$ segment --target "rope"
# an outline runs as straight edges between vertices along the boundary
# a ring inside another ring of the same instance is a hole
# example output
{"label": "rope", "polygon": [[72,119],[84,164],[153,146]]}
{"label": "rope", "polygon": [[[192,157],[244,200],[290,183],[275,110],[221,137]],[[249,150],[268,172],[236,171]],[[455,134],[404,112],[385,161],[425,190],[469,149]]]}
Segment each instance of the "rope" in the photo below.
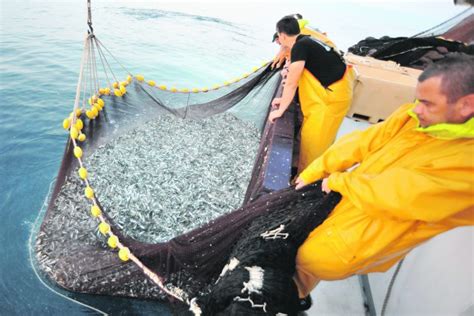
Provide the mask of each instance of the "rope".
{"label": "rope", "polygon": [[116,62],[121,66],[124,71],[131,75],[132,75],[131,72],[128,71],[115,57],[103,44],[99,39],[96,39],[99,44],[103,47],[105,48],[105,49]]}
{"label": "rope", "polygon": [[189,107],[189,102],[191,94],[189,93],[188,92],[187,101],[186,108],[185,110],[184,119],[186,118],[188,113]]}
{"label": "rope", "polygon": [[92,57],[91,59],[92,54],[91,45],[91,41],[89,41],[88,50],[88,73],[89,79],[88,83],[89,89],[89,94],[90,96],[94,95],[93,81],[92,74]]}
{"label": "rope", "polygon": [[[112,87],[112,85],[110,80],[108,76],[107,70],[104,63],[101,52],[100,52],[99,48],[97,49],[99,57],[101,61],[102,67],[103,67],[107,82],[109,87]],[[96,36],[95,38],[94,36],[94,40],[97,47],[98,47],[97,40]]]}
{"label": "rope", "polygon": [[[103,54],[102,55],[105,61],[105,62],[109,69],[111,73],[111,75],[115,80],[118,84],[120,82],[115,76],[112,69],[105,56],[105,54],[102,50],[102,46],[103,47],[106,49],[107,49],[100,41],[97,37],[95,37],[96,43],[97,43],[101,45],[97,45],[98,51]],[[127,73],[129,73],[128,70]]]}
{"label": "rope", "polygon": [[50,184],[48,191],[48,193],[45,198],[42,206],[32,226],[29,237],[28,241],[29,259],[30,265],[35,275],[42,285],[46,287],[50,291],[55,294],[61,297],[74,303],[92,310],[102,315],[108,315],[108,314],[94,307],[81,302],[65,295],[54,289],[43,280],[38,272],[34,263],[34,259],[33,250],[34,249],[33,236],[37,234],[37,230],[39,229],[39,222],[42,217],[46,211],[53,186],[55,182],[54,179]]}
{"label": "rope", "polygon": [[[82,80],[81,87],[83,93],[82,98],[82,109],[85,109],[86,105],[86,88],[85,88],[87,84],[85,76],[82,76]],[[84,48],[84,52],[87,53],[85,46]]]}
{"label": "rope", "polygon": [[74,111],[74,115],[72,115],[71,124],[71,125],[75,124],[76,120],[76,114],[75,116],[76,111],[79,107],[80,98],[80,94],[82,79],[84,68],[84,63],[87,58],[86,55],[88,43],[89,35],[85,38],[84,45],[83,53],[81,59],[80,69],[78,81],[76,89],[76,93],[73,111]]}
{"label": "rope", "polygon": [[394,273],[389,284],[386,295],[384,300],[383,305],[381,312],[381,316],[384,316],[388,305],[389,299],[390,298],[394,283],[397,276],[404,261],[404,259],[402,259],[398,264]]}
{"label": "rope", "polygon": [[92,69],[91,67],[92,72],[93,84],[93,91],[96,92],[99,90],[99,86],[97,72],[97,68],[95,52],[93,37],[90,41],[91,57],[91,63]]}
{"label": "rope", "polygon": [[449,19],[437,25],[419,33],[412,36],[410,37],[412,38],[417,37],[421,35],[429,32],[433,30],[446,24],[464,14],[473,8],[469,7],[460,13]]}
{"label": "rope", "polygon": [[[224,81],[223,85],[213,85],[211,89],[206,87],[201,89],[195,88],[190,89],[186,88],[177,89],[176,87],[169,88],[165,85],[158,85],[155,83],[151,84],[149,80],[148,85],[160,90],[175,93],[183,93],[187,94],[196,93],[207,92],[224,88],[230,87],[230,86],[248,78],[252,75],[256,73],[269,64],[269,62],[264,62],[258,67],[253,67],[251,72],[245,73],[241,76],[233,79],[229,81]],[[139,83],[143,84],[144,78],[141,74],[134,77],[136,78],[143,77],[140,79],[136,79]]]}

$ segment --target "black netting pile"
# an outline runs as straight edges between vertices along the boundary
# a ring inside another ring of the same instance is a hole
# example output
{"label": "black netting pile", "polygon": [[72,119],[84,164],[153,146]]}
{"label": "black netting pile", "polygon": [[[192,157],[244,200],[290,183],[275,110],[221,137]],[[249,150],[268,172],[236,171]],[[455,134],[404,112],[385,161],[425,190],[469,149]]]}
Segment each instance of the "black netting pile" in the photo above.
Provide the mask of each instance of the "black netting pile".
{"label": "black netting pile", "polygon": [[[403,66],[421,69],[432,63],[444,58],[447,54],[455,52],[474,55],[474,46],[472,42],[474,39],[474,35],[472,27],[474,22],[474,14],[472,14],[472,9],[468,9],[459,15],[431,29],[411,37],[393,37],[385,36],[378,39],[371,37],[365,39],[350,47],[348,51],[354,54],[362,56],[368,56],[382,60],[391,60],[396,62]],[[442,39],[443,35],[447,38],[458,38],[466,42]]]}
{"label": "black netting pile", "polygon": [[[295,259],[297,250],[312,230],[323,222],[340,199],[340,194],[332,193],[326,196],[321,192],[321,183],[319,182],[300,191],[295,191],[293,187],[277,192],[271,193],[245,206],[245,211],[250,213],[243,218],[248,220],[258,214],[258,217],[247,226],[228,257],[230,259],[227,266],[216,281],[210,286],[208,291],[198,297],[197,302],[204,307],[204,315],[247,315],[278,314],[297,315],[299,303],[297,288],[292,279],[295,272]],[[234,221],[230,215],[227,220]],[[252,304],[260,306],[252,308]],[[239,230],[242,225],[238,224]],[[232,266],[232,262],[237,263]]]}

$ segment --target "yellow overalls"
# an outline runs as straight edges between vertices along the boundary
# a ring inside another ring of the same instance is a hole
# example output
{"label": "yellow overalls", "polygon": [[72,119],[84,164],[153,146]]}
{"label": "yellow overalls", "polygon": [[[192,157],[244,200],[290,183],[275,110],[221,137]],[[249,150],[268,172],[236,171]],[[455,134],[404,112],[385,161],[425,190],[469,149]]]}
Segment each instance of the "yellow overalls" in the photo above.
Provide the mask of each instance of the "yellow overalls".
{"label": "yellow overalls", "polygon": [[334,141],[339,128],[345,115],[349,110],[352,100],[353,85],[355,77],[353,69],[348,65],[344,76],[339,80],[326,88],[305,68],[299,80],[299,97],[303,118],[301,130],[300,153],[298,167],[299,172],[305,169],[310,163],[321,155]]}

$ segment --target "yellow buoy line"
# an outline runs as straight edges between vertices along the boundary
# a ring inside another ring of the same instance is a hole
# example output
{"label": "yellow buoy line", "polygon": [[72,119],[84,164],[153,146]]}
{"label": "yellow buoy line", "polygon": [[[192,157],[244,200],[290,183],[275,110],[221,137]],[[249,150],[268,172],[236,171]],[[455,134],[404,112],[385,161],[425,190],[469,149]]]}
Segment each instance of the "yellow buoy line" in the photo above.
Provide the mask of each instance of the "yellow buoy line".
{"label": "yellow buoy line", "polygon": [[[82,160],[83,152],[76,141],[78,139],[77,132],[77,125],[70,128],[70,137],[74,147],[73,152],[79,163],[78,175],[83,181],[85,185],[84,194],[87,199],[91,202],[90,213],[92,217],[97,219],[99,223],[98,229],[107,239],[108,246],[112,249],[118,249],[118,257],[124,262],[131,260],[151,279],[167,294],[172,296],[180,300],[186,300],[186,295],[181,289],[174,287],[166,287],[160,277],[148,268],[132,253],[128,247],[121,243],[117,235],[114,234],[106,218],[102,215],[102,211],[97,201],[95,193],[88,178],[88,172],[84,165]],[[80,118],[76,123],[80,122]]]}
{"label": "yellow buoy line", "polygon": [[135,75],[135,79],[139,82],[143,83],[147,83],[149,86],[158,88],[158,89],[175,93],[197,93],[208,92],[213,90],[217,90],[224,87],[227,87],[242,80],[248,78],[252,74],[258,71],[269,64],[269,62],[264,62],[258,67],[253,67],[251,72],[245,73],[241,76],[227,81],[224,81],[223,84],[214,84],[211,88],[207,87],[199,88],[183,88],[179,89],[173,86],[169,88],[165,85],[161,84],[162,85],[157,85],[155,80],[145,80],[144,76],[139,74]]}
{"label": "yellow buoy line", "polygon": [[85,141],[85,135],[82,131],[84,126],[82,121],[79,117],[83,113],[77,110],[71,113],[71,121],[67,118],[63,123],[63,127],[69,130],[70,137],[73,147],[73,153],[79,162],[79,167],[77,171],[85,186],[84,193],[85,197],[91,202],[90,213],[93,218],[97,219],[99,232],[106,237],[108,246],[112,249],[118,249],[118,257],[125,262],[131,260],[153,281],[167,294],[183,301],[189,302],[185,293],[179,288],[172,286],[166,287],[160,277],[148,268],[132,253],[128,247],[121,243],[117,235],[112,232],[111,225],[103,215],[101,208],[96,198],[96,194],[88,178],[89,174],[83,162],[83,152],[77,141],[80,140],[81,135],[84,136],[82,141]]}
{"label": "yellow buoy line", "polygon": [[[198,93],[207,92],[220,89],[224,87],[227,87],[242,80],[247,78],[254,73],[258,72],[262,68],[267,66],[270,62],[263,62],[260,67],[253,67],[251,72],[245,73],[241,76],[227,81],[220,85],[216,84],[210,88],[206,87],[202,88],[183,88],[179,89],[175,87],[168,88],[166,85],[157,85],[154,80],[149,80],[145,81],[145,77],[140,74],[134,76],[130,75],[127,76],[126,80],[120,82],[116,81],[111,84],[112,85],[104,88],[99,88],[97,92],[88,99],[89,109],[85,109],[84,105],[81,109],[76,109],[78,117],[83,111],[90,120],[95,119],[103,109],[105,104],[103,100],[99,96],[104,95],[110,96],[112,93],[117,97],[121,97],[125,95],[127,91],[126,87],[135,79],[141,83],[146,83],[150,86],[165,91],[176,93]],[[63,127],[68,130],[72,120],[72,112],[69,117],[63,120]],[[81,136],[80,141],[84,141],[85,139],[82,133]]]}
{"label": "yellow buoy line", "polygon": [[[90,121],[96,118],[105,106],[105,101],[96,95],[91,96],[88,100],[91,109],[79,108],[81,93],[81,88],[85,91],[87,87],[81,87],[84,73],[84,65],[88,62],[87,59],[91,56],[90,49],[94,36],[90,33],[85,40],[84,48],[76,93],[76,97],[73,110],[67,118],[62,121],[63,128],[69,131],[70,140],[73,146],[73,153],[78,161],[79,167],[77,171],[84,184],[84,196],[91,202],[90,211],[91,216],[98,221],[98,229],[100,233],[107,237],[107,243],[110,248],[118,251],[118,257],[125,262],[130,260],[136,264],[143,272],[147,276],[165,293],[179,300],[192,305],[184,291],[172,285],[165,286],[162,278],[145,266],[119,239],[117,235],[112,232],[111,225],[103,215],[103,212],[98,202],[93,188],[88,178],[89,174],[83,162],[83,151],[78,142],[84,142],[87,138],[83,131],[84,123],[81,118],[83,113]],[[98,89],[98,95],[110,95],[112,91],[116,97],[122,97],[126,92],[126,87],[132,80],[130,74],[125,81],[112,86],[113,90],[109,88]]]}

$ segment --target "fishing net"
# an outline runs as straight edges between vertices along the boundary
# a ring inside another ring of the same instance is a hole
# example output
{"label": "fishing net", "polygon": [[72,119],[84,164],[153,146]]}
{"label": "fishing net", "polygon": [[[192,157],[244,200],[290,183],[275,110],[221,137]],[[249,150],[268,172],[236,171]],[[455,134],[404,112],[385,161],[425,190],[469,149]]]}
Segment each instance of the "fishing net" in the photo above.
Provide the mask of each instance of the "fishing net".
{"label": "fishing net", "polygon": [[340,194],[334,193],[324,196],[319,182],[305,189],[301,192],[295,192],[293,188],[268,194],[255,203],[251,203],[246,207],[253,215],[260,214],[246,228],[230,254],[230,259],[217,280],[210,286],[208,291],[198,297],[197,301],[199,305],[204,307],[203,313],[207,315],[256,315],[267,313],[274,315],[279,313],[291,315],[295,315],[298,311],[299,302],[297,290],[292,278],[295,271],[295,259],[297,250],[312,230],[322,223],[340,199]]}
{"label": "fishing net", "polygon": [[396,62],[403,66],[415,68],[419,69],[423,69],[430,64],[444,58],[447,54],[456,52],[474,55],[474,45],[472,45],[474,38],[473,28],[474,24],[474,15],[471,7],[456,16],[430,29],[410,37],[391,37],[385,36],[378,39],[371,37],[365,39],[350,47],[348,51],[356,55],[367,56],[382,60],[391,60]]}
{"label": "fishing net", "polygon": [[[46,276],[62,287],[76,292],[154,299],[166,299],[191,307],[195,314],[227,314],[226,309],[247,309],[245,298],[234,303],[236,289],[241,286],[241,280],[257,274],[265,279],[261,286],[253,287],[247,299],[258,301],[264,299],[271,313],[295,311],[298,301],[293,280],[295,252],[309,232],[324,220],[339,198],[335,193],[324,197],[318,184],[296,192],[290,183],[297,114],[294,103],[275,124],[268,124],[267,117],[272,99],[281,92],[280,75],[266,64],[218,86],[195,89],[166,87],[128,72],[125,81],[119,81],[105,57],[107,53],[113,57],[92,33],[86,38],[74,110],[63,124],[70,133],[54,188],[35,245],[37,263]],[[221,272],[232,257],[243,263],[233,272],[226,275]],[[216,295],[230,287],[226,297]],[[259,265],[252,273],[245,268]],[[288,289],[294,294],[285,299]],[[178,303],[176,313],[182,313]]]}

